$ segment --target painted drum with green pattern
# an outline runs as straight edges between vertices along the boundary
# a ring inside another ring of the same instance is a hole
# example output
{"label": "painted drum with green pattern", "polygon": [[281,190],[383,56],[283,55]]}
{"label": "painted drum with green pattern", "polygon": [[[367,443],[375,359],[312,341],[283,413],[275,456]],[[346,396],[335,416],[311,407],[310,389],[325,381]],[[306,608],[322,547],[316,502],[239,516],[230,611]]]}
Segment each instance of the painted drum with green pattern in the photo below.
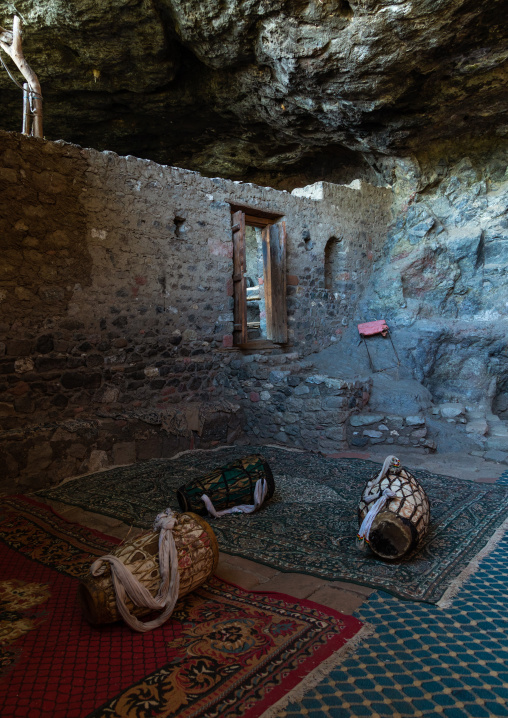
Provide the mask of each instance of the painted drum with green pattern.
{"label": "painted drum with green pattern", "polygon": [[273,495],[275,487],[272,471],[264,458],[259,455],[250,455],[215,469],[209,473],[194,479],[177,490],[177,498],[182,511],[190,511],[206,516],[208,513],[201,498],[204,493],[209,497],[217,511],[231,508],[243,504],[254,504],[254,490],[258,480],[265,479],[268,487],[265,501],[269,500]]}

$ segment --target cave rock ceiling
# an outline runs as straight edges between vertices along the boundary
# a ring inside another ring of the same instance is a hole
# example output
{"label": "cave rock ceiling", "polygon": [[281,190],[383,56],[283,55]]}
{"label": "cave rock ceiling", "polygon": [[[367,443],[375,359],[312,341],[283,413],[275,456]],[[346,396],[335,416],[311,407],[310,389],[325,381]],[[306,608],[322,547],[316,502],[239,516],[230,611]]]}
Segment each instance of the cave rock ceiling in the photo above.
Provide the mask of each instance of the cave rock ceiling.
{"label": "cave rock ceiling", "polygon": [[[24,52],[41,81],[44,97],[46,137],[139,156],[233,178],[275,181],[283,173],[333,178],[332,168],[375,167],[379,157],[410,154],[437,142],[454,142],[459,138],[497,136],[508,131],[506,81],[508,0],[309,0],[73,0],[16,0],[15,7],[24,20]],[[0,128],[17,131],[21,125],[21,93],[0,67]],[[5,2],[0,25],[11,28],[13,5]]]}

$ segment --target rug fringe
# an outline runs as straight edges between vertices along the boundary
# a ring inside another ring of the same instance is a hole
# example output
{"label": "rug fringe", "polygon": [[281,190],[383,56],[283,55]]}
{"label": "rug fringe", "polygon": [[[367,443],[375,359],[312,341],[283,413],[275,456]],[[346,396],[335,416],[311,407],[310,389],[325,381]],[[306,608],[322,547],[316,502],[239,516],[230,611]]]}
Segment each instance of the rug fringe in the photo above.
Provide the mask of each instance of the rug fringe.
{"label": "rug fringe", "polygon": [[307,693],[317,686],[320,682],[328,676],[330,672],[358,649],[359,645],[372,636],[375,631],[375,627],[370,624],[365,624],[355,636],[348,641],[345,645],[320,664],[312,671],[294,688],[273,705],[261,714],[260,718],[277,718],[280,712],[286,708],[289,704],[297,703],[303,699]]}
{"label": "rug fringe", "polygon": [[482,560],[490,554],[498,545],[503,538],[508,528],[508,519],[506,519],[500,527],[498,527],[488,542],[480,552],[475,556],[461,573],[454,580],[437,603],[437,606],[443,609],[449,609],[452,605],[454,600],[466,581],[477,571]]}

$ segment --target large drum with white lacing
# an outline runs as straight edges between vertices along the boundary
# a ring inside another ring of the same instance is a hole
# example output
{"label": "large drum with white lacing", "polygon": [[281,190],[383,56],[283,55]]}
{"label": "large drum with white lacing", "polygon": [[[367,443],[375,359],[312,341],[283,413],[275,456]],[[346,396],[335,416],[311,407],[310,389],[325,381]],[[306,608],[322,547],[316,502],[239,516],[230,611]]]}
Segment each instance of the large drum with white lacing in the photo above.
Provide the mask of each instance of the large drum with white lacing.
{"label": "large drum with white lacing", "polygon": [[177,490],[177,498],[182,511],[189,511],[206,516],[209,512],[202,498],[203,494],[208,497],[216,511],[222,511],[246,504],[254,505],[256,501],[256,483],[264,480],[266,487],[265,501],[272,497],[275,489],[273,475],[269,465],[261,455],[249,455],[216,469],[205,475],[196,478]]}
{"label": "large drum with white lacing", "polygon": [[[200,586],[213,575],[218,563],[219,551],[215,535],[209,524],[203,518],[191,513],[176,515],[176,522],[172,531],[178,558],[179,585],[178,596],[180,598]],[[159,531],[149,531],[128,542],[121,544],[110,553],[116,557],[125,565],[136,579],[154,596],[162,579],[159,564]],[[117,604],[111,571],[109,565],[102,574],[97,576],[89,574],[82,580],[78,590],[78,594],[84,616],[94,626],[115,622],[121,619]],[[151,609],[144,607],[136,607],[128,597],[126,603],[129,611],[138,618],[146,616],[151,613]]]}
{"label": "large drum with white lacing", "polygon": [[398,560],[412,552],[428,530],[430,515],[429,500],[422,486],[410,472],[400,466],[399,459],[390,455],[386,460],[381,471],[377,476],[368,481],[362,493],[358,509],[360,529],[358,536],[360,543],[364,542],[379,557],[386,560]]}

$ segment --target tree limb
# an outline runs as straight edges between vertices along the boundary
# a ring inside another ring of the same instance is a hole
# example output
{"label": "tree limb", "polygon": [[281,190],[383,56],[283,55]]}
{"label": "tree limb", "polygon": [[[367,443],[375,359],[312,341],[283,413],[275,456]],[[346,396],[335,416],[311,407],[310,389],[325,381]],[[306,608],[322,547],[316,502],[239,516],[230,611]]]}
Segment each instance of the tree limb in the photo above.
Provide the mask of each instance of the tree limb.
{"label": "tree limb", "polygon": [[[13,18],[13,29],[12,34],[0,27],[0,48],[8,54],[16,65],[23,76],[26,80],[30,89],[33,94],[35,107],[33,124],[34,128],[34,136],[43,138],[42,123],[42,100],[41,87],[37,75],[28,64],[24,57],[22,49],[22,43],[21,22],[19,17],[15,15]],[[12,38],[9,44],[9,38]]]}

